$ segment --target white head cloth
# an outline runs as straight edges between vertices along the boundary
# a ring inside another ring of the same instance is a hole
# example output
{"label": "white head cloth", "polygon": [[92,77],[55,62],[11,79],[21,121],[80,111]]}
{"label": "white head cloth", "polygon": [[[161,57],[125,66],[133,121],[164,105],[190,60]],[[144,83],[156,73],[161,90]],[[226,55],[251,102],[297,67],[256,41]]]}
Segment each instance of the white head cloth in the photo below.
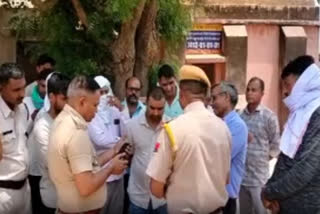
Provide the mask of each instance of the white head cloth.
{"label": "white head cloth", "polygon": [[281,137],[280,150],[286,155],[293,159],[301,143],[311,117],[314,112],[320,105],[320,69],[316,64],[312,64],[306,69],[298,79],[294,86],[290,95],[286,98],[283,101],[289,109],[290,113],[283,133]]}
{"label": "white head cloth", "polygon": [[97,76],[93,79],[97,82],[101,89],[108,89],[108,93],[101,96],[100,97],[99,105],[98,106],[96,115],[101,118],[104,123],[106,124],[110,123],[111,115],[111,108],[112,108],[109,104],[109,100],[112,95],[113,97],[113,91],[112,93],[111,85],[108,79],[102,76]]}
{"label": "white head cloth", "polygon": [[44,101],[44,105],[43,107],[45,112],[48,112],[49,111],[51,106],[50,101],[48,95],[48,83],[49,79],[53,76],[52,75],[56,73],[57,72],[53,72],[49,74],[46,79],[46,93]]}
{"label": "white head cloth", "polygon": [[108,89],[108,93],[107,96],[113,96],[113,92],[111,86],[111,84],[109,80],[103,76],[99,75],[101,76],[97,76],[93,79],[97,82],[101,89],[104,88]]}

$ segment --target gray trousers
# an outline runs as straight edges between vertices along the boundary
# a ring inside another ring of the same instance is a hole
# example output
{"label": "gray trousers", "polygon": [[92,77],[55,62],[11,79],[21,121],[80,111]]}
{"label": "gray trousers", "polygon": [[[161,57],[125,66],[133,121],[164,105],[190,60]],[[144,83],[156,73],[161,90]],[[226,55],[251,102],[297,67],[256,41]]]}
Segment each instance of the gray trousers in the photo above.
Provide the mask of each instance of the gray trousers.
{"label": "gray trousers", "polygon": [[242,184],[240,191],[240,195],[239,199],[240,205],[240,214],[267,214],[267,210],[264,207],[261,198],[261,193],[262,187],[257,187],[243,186]]}
{"label": "gray trousers", "polygon": [[107,201],[105,205],[102,209],[100,213],[101,214],[115,214],[117,213],[122,214],[123,210],[124,202],[124,183],[123,178],[120,179],[115,181],[109,182],[105,185],[107,185]]}

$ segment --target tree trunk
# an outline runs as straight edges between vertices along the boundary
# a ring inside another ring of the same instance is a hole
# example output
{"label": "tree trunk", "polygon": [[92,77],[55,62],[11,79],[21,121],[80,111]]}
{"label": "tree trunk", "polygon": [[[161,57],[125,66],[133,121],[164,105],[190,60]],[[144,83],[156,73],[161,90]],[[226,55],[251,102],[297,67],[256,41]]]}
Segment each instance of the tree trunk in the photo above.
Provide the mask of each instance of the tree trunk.
{"label": "tree trunk", "polygon": [[88,21],[87,16],[82,6],[82,5],[79,0],[71,0],[72,3],[78,17],[82,24],[87,28],[88,28]]}
{"label": "tree trunk", "polygon": [[143,12],[141,20],[138,27],[135,40],[136,46],[136,58],[134,70],[134,75],[138,77],[143,83],[142,95],[146,95],[148,88],[148,72],[150,68],[153,64],[159,63],[160,59],[160,51],[159,53],[160,42],[159,37],[156,30],[156,20],[158,8],[158,0],[150,0],[146,5]]}
{"label": "tree trunk", "polygon": [[43,12],[47,11],[51,9],[55,6],[58,1],[59,0],[42,1],[44,0],[31,0],[32,4],[34,5],[36,9],[42,12]]}
{"label": "tree trunk", "polygon": [[121,99],[125,96],[125,83],[126,79],[132,76],[134,68],[135,62],[136,51],[135,50],[135,39],[136,31],[142,15],[146,2],[146,0],[140,0],[139,4],[138,4],[133,13],[132,17],[124,23],[123,23],[121,27],[121,31],[118,38],[114,42],[111,46],[111,51],[113,59],[113,72],[115,76],[115,94]]}

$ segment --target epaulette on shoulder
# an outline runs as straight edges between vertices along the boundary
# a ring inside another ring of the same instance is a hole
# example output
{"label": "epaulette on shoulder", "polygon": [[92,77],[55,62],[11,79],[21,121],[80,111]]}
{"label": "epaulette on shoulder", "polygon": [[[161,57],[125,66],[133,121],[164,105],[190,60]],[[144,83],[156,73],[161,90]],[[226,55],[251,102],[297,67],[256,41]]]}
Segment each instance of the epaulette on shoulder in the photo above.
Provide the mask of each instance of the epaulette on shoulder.
{"label": "epaulette on shoulder", "polygon": [[173,159],[175,158],[175,154],[177,150],[177,145],[175,139],[174,134],[172,130],[170,125],[167,123],[165,123],[163,127],[168,137],[170,142],[170,146],[172,150],[173,154]]}

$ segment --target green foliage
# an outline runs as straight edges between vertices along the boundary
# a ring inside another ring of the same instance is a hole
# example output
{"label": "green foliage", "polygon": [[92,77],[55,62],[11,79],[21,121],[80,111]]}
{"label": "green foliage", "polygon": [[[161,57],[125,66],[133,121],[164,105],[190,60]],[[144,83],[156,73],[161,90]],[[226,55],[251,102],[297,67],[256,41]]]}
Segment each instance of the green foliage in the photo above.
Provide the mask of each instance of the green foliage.
{"label": "green foliage", "polygon": [[186,37],[191,26],[191,16],[188,10],[182,4],[180,0],[159,0],[160,5],[158,14],[157,19],[157,24],[159,32],[163,40],[167,42],[168,46],[174,49],[178,47],[181,43],[185,41]]}
{"label": "green foliage", "polygon": [[15,14],[10,20],[10,24],[12,29],[14,29],[16,34],[18,38],[24,38],[28,36],[31,37],[36,36],[38,32],[39,27],[39,23],[40,19],[36,16],[34,15],[30,16],[30,14],[26,13],[24,12],[26,11],[22,11],[20,12]]}
{"label": "green foliage", "polygon": [[101,72],[106,61],[111,56],[105,45],[112,41],[115,23],[111,19],[109,15],[105,13],[99,8],[93,7],[92,1],[85,3],[85,1],[82,2],[88,17],[89,27],[87,31],[83,29],[77,29],[79,26],[79,21],[70,1],[60,0],[52,9],[41,14],[35,13],[21,16],[20,13],[11,20],[11,26],[16,31],[19,38],[26,39],[32,35],[45,42],[40,43],[32,48],[27,48],[33,56],[38,56],[43,53],[47,53],[57,60],[57,70],[70,74],[78,73],[93,74]]}
{"label": "green foliage", "polygon": [[[25,48],[34,59],[45,52],[57,60],[57,70],[69,74],[79,73],[94,74],[104,72],[111,61],[110,45],[120,31],[122,22],[123,23],[132,17],[135,8],[141,0],[80,0],[87,16],[89,25],[87,30],[83,26],[79,25],[79,20],[70,0],[59,0],[52,8],[44,12],[36,11],[31,12],[20,11],[11,20],[11,27],[16,33],[19,39],[26,40],[36,40],[41,42],[29,44]],[[157,27],[162,39],[166,41],[169,47],[175,47],[184,40],[190,25],[190,18],[184,7],[181,4],[179,0],[159,0],[159,10],[157,18]]]}
{"label": "green foliage", "polygon": [[[185,40],[192,25],[191,16],[188,10],[182,5],[180,0],[159,0],[159,9],[157,19],[157,27],[161,37],[161,39],[167,43],[167,47],[169,52],[175,52],[178,47],[185,42]],[[167,64],[171,65],[174,69],[176,75],[178,75],[178,71],[181,65],[178,59],[171,56],[170,62],[161,62],[151,67],[148,74],[149,83],[149,87],[156,87],[158,80],[157,75],[159,70],[162,65]]]}
{"label": "green foliage", "polygon": [[139,2],[141,0],[108,0],[110,1],[105,1],[107,2],[107,6],[105,8],[105,12],[107,12],[117,22],[122,22],[126,20],[132,16],[132,12]]}

